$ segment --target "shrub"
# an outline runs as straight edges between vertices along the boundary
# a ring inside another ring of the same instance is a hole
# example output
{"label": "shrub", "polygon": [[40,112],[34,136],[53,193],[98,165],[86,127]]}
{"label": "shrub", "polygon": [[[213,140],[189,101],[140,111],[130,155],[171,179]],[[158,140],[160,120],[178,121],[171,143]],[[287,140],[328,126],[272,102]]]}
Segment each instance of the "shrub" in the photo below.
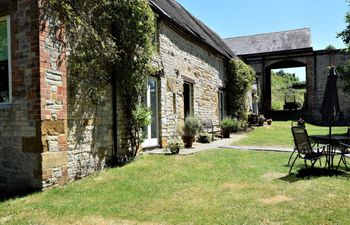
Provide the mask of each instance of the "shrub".
{"label": "shrub", "polygon": [[238,120],[236,119],[231,118],[227,117],[228,118],[224,118],[221,122],[220,124],[222,128],[222,129],[227,130],[227,129],[231,131],[232,132],[238,131],[239,129],[240,124]]}
{"label": "shrub", "polygon": [[228,116],[235,117],[239,118],[239,120],[247,120],[248,116],[248,102],[247,97],[249,92],[251,91],[255,73],[252,67],[251,67],[246,64],[241,60],[237,58],[231,59],[228,65],[228,70],[226,78],[226,112]]}
{"label": "shrub", "polygon": [[199,133],[197,139],[198,142],[203,143],[209,143],[213,140],[212,139],[211,135],[207,132],[201,132],[203,133]]}
{"label": "shrub", "polygon": [[166,149],[171,150],[169,151],[173,154],[178,154],[180,150],[184,148],[184,144],[182,140],[178,138],[173,138],[175,139],[171,139],[168,143]]}
{"label": "shrub", "polygon": [[185,123],[183,129],[183,136],[189,136],[193,137],[202,130],[202,125],[200,120],[196,117],[192,116],[188,116],[187,118],[186,116]]}

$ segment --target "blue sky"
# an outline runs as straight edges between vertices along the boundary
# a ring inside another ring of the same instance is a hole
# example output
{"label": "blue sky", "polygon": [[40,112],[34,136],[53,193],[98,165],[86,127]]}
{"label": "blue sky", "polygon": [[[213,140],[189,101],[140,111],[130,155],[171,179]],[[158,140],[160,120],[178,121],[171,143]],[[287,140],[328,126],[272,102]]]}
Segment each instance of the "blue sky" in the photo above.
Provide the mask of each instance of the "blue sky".
{"label": "blue sky", "polygon": [[310,27],[312,36],[312,44],[315,50],[323,49],[327,46],[331,44],[338,48],[343,48],[344,46],[341,40],[336,38],[336,34],[345,28],[345,24],[344,20],[345,14],[350,8],[345,0],[176,0],[190,12],[206,24],[223,38],[249,35]]}
{"label": "blue sky", "polygon": [[[337,48],[344,48],[344,45],[340,38],[336,38],[337,33],[342,31],[345,27],[345,22],[344,18],[346,13],[350,8],[345,0],[176,0],[185,8],[196,17],[202,21],[223,38],[251,35],[256,34],[296,29],[309,27],[311,30],[313,50],[318,50],[323,49],[331,44]],[[288,70],[288,72],[294,72],[299,76],[301,80],[305,80],[305,70],[300,68],[296,70]]]}

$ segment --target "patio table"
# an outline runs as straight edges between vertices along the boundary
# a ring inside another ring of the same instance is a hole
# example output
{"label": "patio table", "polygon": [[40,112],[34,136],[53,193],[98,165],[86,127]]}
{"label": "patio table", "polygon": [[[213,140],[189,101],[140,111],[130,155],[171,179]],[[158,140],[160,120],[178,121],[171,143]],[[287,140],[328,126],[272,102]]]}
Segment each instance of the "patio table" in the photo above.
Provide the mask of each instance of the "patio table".
{"label": "patio table", "polygon": [[347,143],[350,139],[350,137],[349,136],[341,135],[330,135],[332,136],[326,135],[309,135],[309,137],[311,140],[312,141],[318,145],[321,144],[328,144],[326,152],[326,165],[328,165],[328,169],[333,169],[333,163],[334,157],[336,153],[337,148],[339,148],[339,144],[342,143]]}

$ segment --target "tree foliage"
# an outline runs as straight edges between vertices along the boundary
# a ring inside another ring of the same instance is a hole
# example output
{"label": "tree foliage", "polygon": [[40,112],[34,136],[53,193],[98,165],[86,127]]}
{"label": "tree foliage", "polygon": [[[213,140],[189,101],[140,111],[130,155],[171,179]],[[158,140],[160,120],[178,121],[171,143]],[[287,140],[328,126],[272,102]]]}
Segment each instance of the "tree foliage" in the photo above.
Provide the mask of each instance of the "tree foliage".
{"label": "tree foliage", "polygon": [[250,92],[252,88],[252,85],[254,81],[255,75],[254,69],[243,62],[243,61],[237,58],[233,58],[235,59],[231,59],[228,65],[228,69],[226,79],[226,112],[228,116],[235,117],[241,120],[247,120],[247,98],[248,92]]}
{"label": "tree foliage", "polygon": [[[344,80],[344,92],[349,93],[350,95],[350,61],[349,61],[342,65],[337,68],[338,72],[342,75],[342,79]],[[347,46],[347,52],[350,52],[350,11],[348,11],[345,16],[345,20],[346,26],[344,30],[342,32],[338,33],[337,37],[340,37]],[[348,0],[347,1],[350,5],[350,1]]]}
{"label": "tree foliage", "polygon": [[[88,88],[89,95],[97,104],[101,99],[106,85],[115,84],[122,100],[125,122],[126,131],[130,146],[130,151],[127,155],[128,159],[134,157],[140,144],[139,133],[140,129],[138,119],[135,112],[142,103],[142,98],[146,91],[148,74],[151,69],[150,63],[153,56],[153,47],[152,40],[155,26],[153,13],[150,8],[147,0],[46,0],[46,7],[50,16],[62,21],[65,28],[67,41],[70,52],[68,59],[69,67],[69,74],[71,81],[71,90],[77,90],[81,87]],[[84,86],[83,83],[88,84]]]}
{"label": "tree foliage", "polygon": [[277,72],[271,71],[271,84],[272,110],[283,110],[283,106],[285,102],[285,97],[289,95],[295,95],[297,101],[301,106],[304,101],[304,94],[306,90],[306,86],[305,81],[299,81],[299,78],[294,74],[296,73],[288,73],[283,70],[281,70]]}
{"label": "tree foliage", "polygon": [[[346,26],[344,30],[342,32],[338,33],[337,37],[340,37],[346,45],[348,45],[349,48],[350,46],[350,12],[348,11],[345,16],[345,20]],[[346,0],[349,4],[350,4],[350,0]]]}

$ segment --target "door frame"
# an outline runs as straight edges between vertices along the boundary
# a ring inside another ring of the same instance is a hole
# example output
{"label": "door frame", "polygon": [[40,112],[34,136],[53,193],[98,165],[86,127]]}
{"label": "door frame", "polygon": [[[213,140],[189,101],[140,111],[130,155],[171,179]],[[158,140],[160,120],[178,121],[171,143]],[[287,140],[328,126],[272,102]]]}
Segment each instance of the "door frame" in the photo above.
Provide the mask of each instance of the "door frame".
{"label": "door frame", "polygon": [[143,147],[145,148],[150,147],[154,147],[159,145],[159,98],[159,85],[158,78],[153,76],[149,76],[148,79],[147,85],[146,102],[146,107],[150,108],[151,106],[151,97],[149,81],[155,81],[156,85],[156,91],[155,89],[156,97],[155,95],[156,101],[156,107],[155,105],[156,111],[156,119],[155,117],[156,125],[155,123],[156,131],[156,138],[152,138],[151,136],[152,132],[152,123],[146,127],[146,136],[143,143]]}

